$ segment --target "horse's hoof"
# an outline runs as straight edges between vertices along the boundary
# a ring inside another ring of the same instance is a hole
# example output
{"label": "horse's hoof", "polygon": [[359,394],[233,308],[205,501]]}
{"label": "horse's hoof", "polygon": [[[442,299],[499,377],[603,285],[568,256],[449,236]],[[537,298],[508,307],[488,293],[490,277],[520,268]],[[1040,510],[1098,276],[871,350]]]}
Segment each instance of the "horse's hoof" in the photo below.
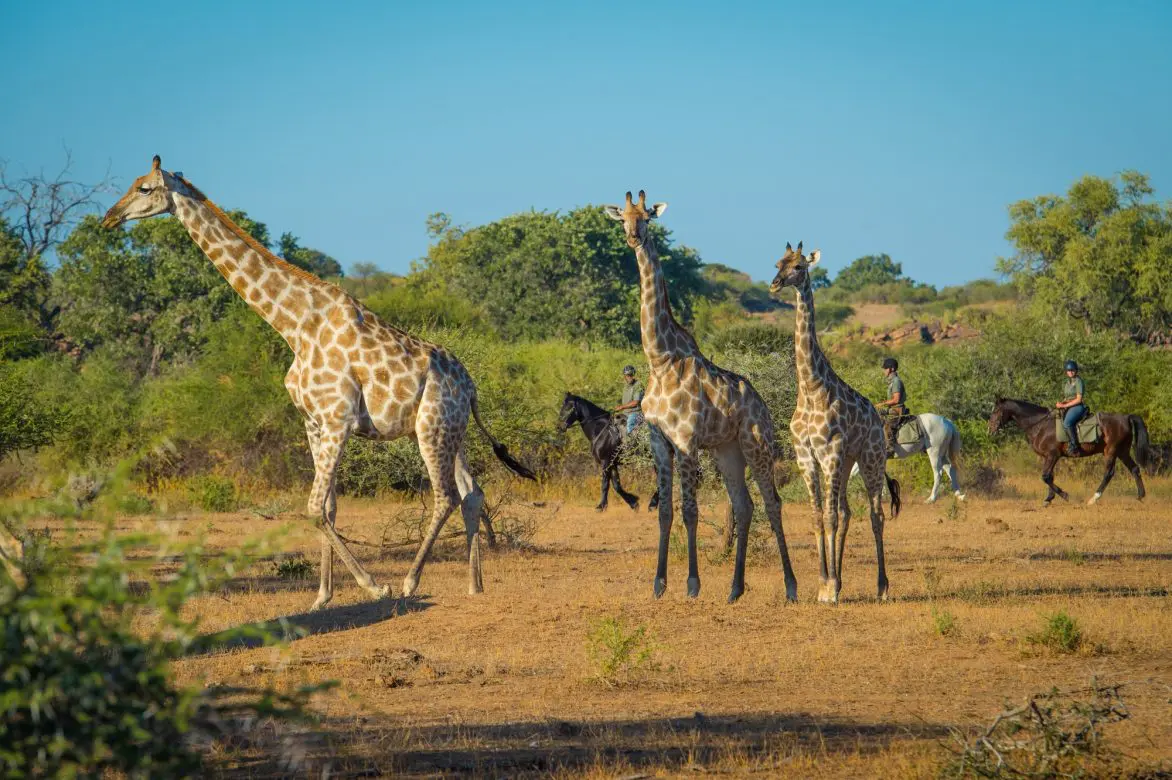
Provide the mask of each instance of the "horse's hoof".
{"label": "horse's hoof", "polygon": [[966,499],[966,494],[964,494],[960,492],[957,492],[953,494],[958,501],[965,501]]}
{"label": "horse's hoof", "polygon": [[600,504],[595,507],[595,511],[598,512],[602,512],[606,510],[606,505],[604,505]]}
{"label": "horse's hoof", "polygon": [[689,577],[687,581],[687,596],[690,598],[698,598],[700,591],[700,579],[697,577]]}
{"label": "horse's hoof", "polygon": [[1062,492],[1058,494],[1061,499],[1065,501],[1069,501],[1069,496],[1066,492]]}
{"label": "horse's hoof", "polygon": [[1102,494],[1097,491],[1087,502],[1087,506],[1093,506],[1100,499]]}
{"label": "horse's hoof", "polygon": [[1052,505],[1052,500],[1043,500],[1042,507],[1044,508],[1048,508]]}
{"label": "horse's hoof", "polygon": [[657,577],[654,582],[654,597],[657,599],[661,598],[667,589],[667,583],[665,578],[659,578]]}
{"label": "horse's hoof", "polygon": [[925,503],[931,505],[929,504],[934,504],[937,500],[937,498],[935,497],[930,497],[926,499]]}
{"label": "horse's hoof", "polygon": [[635,510],[638,508],[639,500],[636,498],[631,500],[627,501],[627,503],[630,509]]}

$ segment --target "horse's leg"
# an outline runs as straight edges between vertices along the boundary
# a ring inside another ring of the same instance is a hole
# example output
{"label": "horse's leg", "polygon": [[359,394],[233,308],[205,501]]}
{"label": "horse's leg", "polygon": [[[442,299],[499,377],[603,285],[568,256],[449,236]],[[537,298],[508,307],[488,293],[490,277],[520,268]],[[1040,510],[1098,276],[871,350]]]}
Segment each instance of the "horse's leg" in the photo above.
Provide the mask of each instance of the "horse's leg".
{"label": "horse's leg", "polygon": [[1096,491],[1088,501],[1087,505],[1094,505],[1100,498],[1114,475],[1117,453],[1113,442],[1112,446],[1105,448],[1104,452],[1105,460],[1103,477]]}
{"label": "horse's leg", "polygon": [[1043,465],[1042,479],[1048,488],[1048,492],[1044,502],[1044,506],[1049,506],[1056,494],[1060,496],[1065,500],[1067,496],[1064,491],[1055,484],[1053,477],[1053,471],[1060,456],[1056,451],[1046,456]]}
{"label": "horse's leg", "polygon": [[940,482],[940,476],[942,468],[940,449],[930,444],[926,451],[931,466],[933,478],[933,484],[931,492],[926,502],[930,504],[937,501]]}
{"label": "horse's leg", "polygon": [[954,427],[950,433],[947,443],[947,450],[945,454],[948,470],[948,474],[953,493],[957,500],[963,501],[966,497],[961,488],[956,468],[956,461],[960,450],[959,433]]}
{"label": "horse's leg", "polygon": [[1134,460],[1129,452],[1124,449],[1119,452],[1119,457],[1134,477],[1137,488],[1137,500],[1143,500],[1146,494],[1140,467]]}
{"label": "horse's leg", "polygon": [[601,496],[599,504],[594,508],[599,512],[603,511],[607,508],[610,483],[610,469],[604,466],[601,477]]}
{"label": "horse's leg", "polygon": [[639,498],[635,495],[626,491],[621,484],[618,466],[613,464],[610,468],[612,482],[615,490],[631,509],[637,508]]}

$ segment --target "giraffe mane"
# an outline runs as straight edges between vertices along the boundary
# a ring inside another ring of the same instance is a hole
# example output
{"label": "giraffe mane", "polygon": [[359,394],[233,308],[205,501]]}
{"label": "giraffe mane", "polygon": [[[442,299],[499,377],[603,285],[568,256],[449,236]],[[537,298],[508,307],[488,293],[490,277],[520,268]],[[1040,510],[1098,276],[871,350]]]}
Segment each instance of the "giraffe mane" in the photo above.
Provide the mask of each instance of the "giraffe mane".
{"label": "giraffe mane", "polygon": [[298,267],[275,255],[246,231],[238,225],[216,204],[194,185],[185,178],[176,174],[171,174],[188,188],[194,196],[204,203],[217,217],[230,230],[247,245],[282,270],[300,278],[326,286],[335,287],[333,285],[310,272]]}

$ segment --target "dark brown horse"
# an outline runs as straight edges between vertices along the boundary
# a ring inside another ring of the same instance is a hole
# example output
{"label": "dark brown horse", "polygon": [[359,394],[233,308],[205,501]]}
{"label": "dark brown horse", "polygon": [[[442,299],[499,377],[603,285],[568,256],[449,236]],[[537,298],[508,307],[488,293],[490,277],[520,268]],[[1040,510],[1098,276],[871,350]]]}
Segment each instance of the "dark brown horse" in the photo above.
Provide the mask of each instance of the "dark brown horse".
{"label": "dark brown horse", "polygon": [[[1084,455],[1103,453],[1105,457],[1105,471],[1101,482],[1088,503],[1093,504],[1099,499],[1114,475],[1116,459],[1121,459],[1136,481],[1138,499],[1143,500],[1145,493],[1140,467],[1148,465],[1151,455],[1147,429],[1141,417],[1133,414],[1101,413],[1099,417],[1101,429],[1100,442],[1079,444]],[[1060,458],[1069,456],[1067,446],[1058,442],[1053,410],[1021,400],[998,398],[989,421],[989,434],[996,434],[1007,422],[1014,422],[1025,432],[1032,448],[1043,458],[1043,480],[1049,488],[1044,504],[1048,506],[1056,494],[1064,500],[1068,500],[1068,494],[1054,483],[1053,476],[1054,467]],[[1135,459],[1130,453],[1134,446]]]}

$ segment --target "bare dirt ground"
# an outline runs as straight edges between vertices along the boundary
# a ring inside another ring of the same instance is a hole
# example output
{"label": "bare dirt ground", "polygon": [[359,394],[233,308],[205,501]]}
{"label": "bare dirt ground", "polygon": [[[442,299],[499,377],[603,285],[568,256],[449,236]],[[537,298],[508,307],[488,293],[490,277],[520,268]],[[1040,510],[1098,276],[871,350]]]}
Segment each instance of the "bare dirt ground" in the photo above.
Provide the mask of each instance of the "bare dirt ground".
{"label": "bare dirt ground", "polygon": [[[709,774],[809,777],[933,777],[949,756],[950,730],[985,726],[1006,703],[1052,687],[1079,688],[1092,681],[1120,682],[1132,717],[1106,731],[1127,766],[1172,766],[1172,481],[1149,479],[1150,499],[1139,504],[1121,476],[1098,507],[1072,503],[1042,510],[1040,482],[1023,479],[1012,486],[1021,497],[926,505],[913,495],[885,535],[892,601],[875,602],[876,565],[869,520],[855,510],[846,555],[843,604],[815,604],[816,561],[806,504],[786,503],[783,519],[799,583],[800,603],[786,604],[777,554],[763,534],[753,541],[746,595],[734,606],[725,603],[733,565],[717,548],[723,503],[702,504],[701,597],[685,598],[686,561],[680,544],[673,544],[667,595],[658,602],[651,595],[657,533],[654,515],[617,505],[601,516],[584,503],[516,504],[510,511],[538,527],[528,544],[484,553],[485,594],[469,597],[462,539],[441,541],[414,600],[370,601],[338,563],[336,600],[322,612],[307,614],[318,580],[277,578],[272,561],[259,563],[220,592],[191,604],[208,632],[286,615],[307,634],[281,647],[229,649],[184,660],[176,670],[184,683],[294,685],[335,679],[340,685],[315,700],[322,724],[301,735],[283,735],[300,764],[283,769],[271,756],[282,735],[216,755],[225,774],[245,776],[416,776],[468,773],[484,776],[649,777]],[[280,546],[318,561],[318,536],[290,514],[271,521],[249,514],[193,515],[165,524],[184,535],[205,533],[211,546],[226,548],[287,521],[294,526]],[[353,539],[378,540],[380,528],[409,505],[342,500],[338,529]],[[1037,646],[1026,639],[1059,609],[1077,619],[1084,637],[1070,654]],[[397,590],[415,549],[355,548],[376,578]],[[632,647],[630,662],[607,670],[616,653],[597,650],[600,628],[609,618]],[[156,530],[159,520],[129,518],[124,527]],[[1072,495],[1089,496],[1091,487],[1068,480]],[[944,636],[936,628],[945,612],[955,621]]]}

